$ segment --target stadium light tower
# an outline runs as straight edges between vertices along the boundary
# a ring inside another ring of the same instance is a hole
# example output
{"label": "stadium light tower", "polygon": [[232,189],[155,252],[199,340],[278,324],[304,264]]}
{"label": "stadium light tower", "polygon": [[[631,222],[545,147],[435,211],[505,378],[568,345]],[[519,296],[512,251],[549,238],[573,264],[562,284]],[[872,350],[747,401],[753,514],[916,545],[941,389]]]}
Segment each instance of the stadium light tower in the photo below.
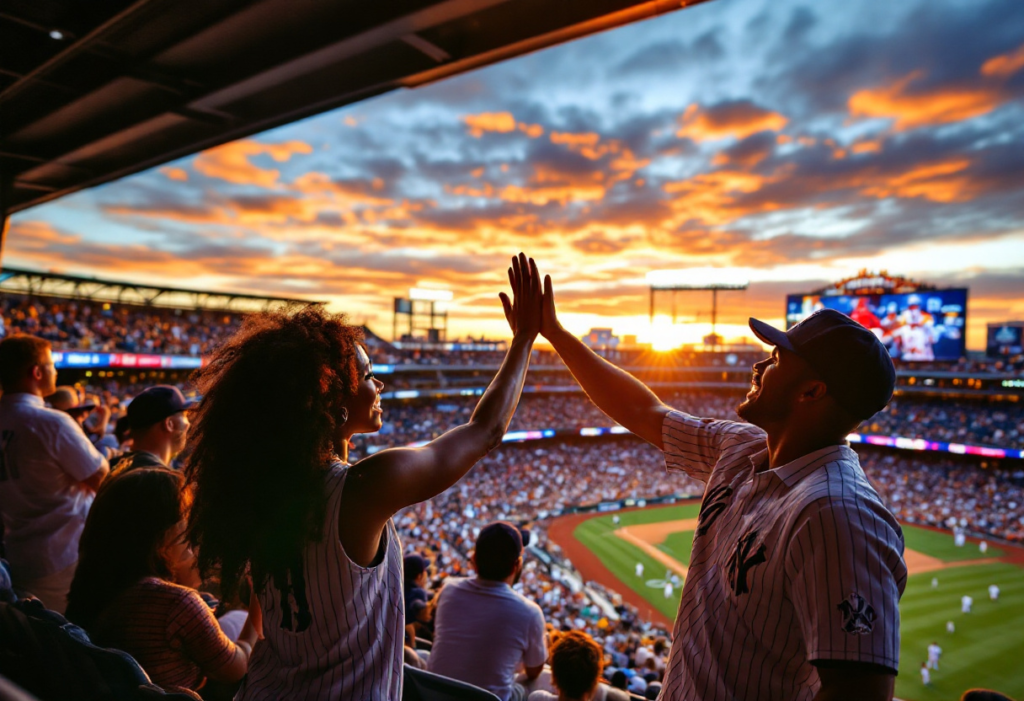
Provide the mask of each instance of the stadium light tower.
{"label": "stadium light tower", "polygon": [[682,291],[693,291],[710,290],[712,294],[711,325],[711,344],[705,343],[707,345],[718,345],[718,337],[716,332],[717,316],[717,295],[719,291],[728,291],[747,290],[750,281],[739,271],[721,268],[696,268],[690,269],[649,271],[646,276],[650,289],[649,318],[653,324],[656,292],[671,292],[672,306],[672,323],[676,322],[676,293]]}
{"label": "stadium light tower", "polygon": [[[394,298],[393,341],[398,341],[398,316],[406,316],[408,320],[408,335],[411,341],[416,330],[426,330],[428,343],[447,342],[447,307],[454,297],[452,290],[416,287],[410,289],[408,298]],[[438,318],[443,322],[443,327],[436,326]],[[429,318],[428,324],[417,323],[417,320],[425,321]]]}

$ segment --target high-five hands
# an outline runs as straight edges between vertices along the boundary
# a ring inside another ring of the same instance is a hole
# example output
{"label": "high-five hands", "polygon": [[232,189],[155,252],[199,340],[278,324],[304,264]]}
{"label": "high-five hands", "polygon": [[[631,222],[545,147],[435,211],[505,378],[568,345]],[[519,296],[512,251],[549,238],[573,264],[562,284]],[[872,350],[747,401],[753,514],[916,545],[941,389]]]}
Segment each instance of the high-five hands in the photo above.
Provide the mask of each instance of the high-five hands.
{"label": "high-five hands", "polygon": [[512,259],[512,265],[508,270],[509,281],[513,292],[512,301],[504,291],[499,294],[506,318],[514,335],[534,339],[541,330],[542,318],[541,304],[542,296],[540,278],[535,262],[521,253]]}
{"label": "high-five hands", "polygon": [[544,275],[543,290],[541,290],[540,277],[535,261],[522,253],[512,258],[512,266],[508,271],[510,283],[515,295],[515,301],[511,302],[505,293],[499,293],[506,315],[514,335],[520,327],[518,315],[521,311],[531,314],[531,324],[533,314],[539,314],[539,333],[550,340],[553,333],[561,329],[556,313],[551,279],[549,275]]}

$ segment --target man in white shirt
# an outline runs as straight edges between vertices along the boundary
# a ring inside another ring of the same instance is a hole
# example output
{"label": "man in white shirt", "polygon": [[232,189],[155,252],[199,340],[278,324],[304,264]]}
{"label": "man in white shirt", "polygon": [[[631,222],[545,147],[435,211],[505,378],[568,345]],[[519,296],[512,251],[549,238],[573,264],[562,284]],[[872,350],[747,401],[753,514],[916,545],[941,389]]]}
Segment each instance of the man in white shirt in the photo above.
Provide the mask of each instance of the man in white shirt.
{"label": "man in white shirt", "polygon": [[801,701],[823,698],[887,701],[892,698],[900,645],[898,604],[907,580],[902,531],[866,478],[845,436],[889,403],[895,384],[895,369],[885,348],[872,332],[835,310],[822,309],[784,333],[752,318],[751,329],[763,341],[775,347],[771,357],[754,365],[751,391],[737,411],[750,424],[702,419],[673,410],[635,377],[602,359],[558,323],[550,278],[545,278],[544,290],[534,302],[543,310],[541,330],[594,403],[618,423],[665,452],[667,465],[707,484],[674,632],[674,640],[660,698],[665,701],[723,698],[787,699]]}
{"label": "man in white shirt", "polygon": [[964,595],[961,600],[962,604],[962,613],[966,614],[971,613],[971,610],[973,602],[973,598],[968,595]]}
{"label": "man in white shirt", "polygon": [[992,601],[997,601],[999,597],[1000,589],[996,584],[991,584],[988,588],[990,599]]}
{"label": "man in white shirt", "polygon": [[934,640],[927,648],[928,659],[927,660],[927,667],[930,669],[939,670],[939,659],[942,653],[941,647]]}
{"label": "man in white shirt", "polygon": [[516,672],[520,665],[525,669],[527,680],[534,680],[540,675],[547,657],[545,619],[540,607],[511,589],[521,575],[523,543],[520,531],[509,522],[497,521],[483,528],[477,538],[472,560],[478,576],[471,578],[449,578],[437,597],[434,640],[428,663],[429,671],[473,684],[492,692],[504,701],[526,699],[525,688],[516,683]]}
{"label": "man in white shirt", "polygon": [[923,662],[920,669],[922,684],[926,686],[930,685],[930,671],[928,667],[926,662]]}
{"label": "man in white shirt", "polygon": [[644,567],[643,563],[638,562],[635,566],[635,573],[638,578],[643,576],[644,571]]}
{"label": "man in white shirt", "polygon": [[5,542],[15,590],[21,595],[33,594],[52,610],[63,613],[78,557],[78,542],[95,493],[109,469],[106,460],[91,443],[77,422],[66,413],[45,407],[43,397],[53,393],[56,386],[56,374],[49,342],[32,336],[16,335],[0,341],[0,385],[4,389],[0,404],[0,507],[5,529]]}

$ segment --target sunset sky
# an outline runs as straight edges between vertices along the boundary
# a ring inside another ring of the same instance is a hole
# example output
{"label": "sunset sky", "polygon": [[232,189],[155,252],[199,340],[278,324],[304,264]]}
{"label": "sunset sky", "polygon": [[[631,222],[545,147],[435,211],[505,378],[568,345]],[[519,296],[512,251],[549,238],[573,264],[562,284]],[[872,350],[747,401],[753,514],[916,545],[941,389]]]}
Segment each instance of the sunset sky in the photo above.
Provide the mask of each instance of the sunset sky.
{"label": "sunset sky", "polygon": [[[20,213],[13,218],[4,260],[13,265],[206,289],[247,291],[322,299],[390,337],[392,298],[421,283],[453,289],[452,335],[507,336],[497,299],[510,255],[524,249],[553,277],[563,322],[579,335],[598,325],[650,340],[645,275],[649,270],[715,266],[743,269],[751,289],[720,296],[720,331],[728,338],[742,336],[750,314],[782,325],[785,293],[809,291],[868,267],[940,285],[970,287],[968,348],[982,348],[986,322],[1024,318],[1024,2],[1012,0],[826,3],[755,0],[718,0],[574,42],[416,90],[396,92],[220,147],[142,174]],[[690,343],[708,332],[709,293],[692,293],[680,301],[680,328],[656,331]]]}

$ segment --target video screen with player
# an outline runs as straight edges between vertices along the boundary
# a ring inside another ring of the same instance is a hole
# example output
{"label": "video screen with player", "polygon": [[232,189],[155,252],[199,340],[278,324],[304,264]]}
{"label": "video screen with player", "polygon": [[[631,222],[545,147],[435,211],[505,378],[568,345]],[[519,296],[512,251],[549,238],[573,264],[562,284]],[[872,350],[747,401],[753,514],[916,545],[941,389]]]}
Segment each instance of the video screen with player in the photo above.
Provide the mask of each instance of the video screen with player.
{"label": "video screen with player", "polygon": [[786,323],[788,329],[816,310],[824,308],[834,309],[848,315],[875,333],[886,346],[893,358],[908,361],[955,361],[965,355],[967,289],[947,289],[900,294],[860,295],[787,295]]}

